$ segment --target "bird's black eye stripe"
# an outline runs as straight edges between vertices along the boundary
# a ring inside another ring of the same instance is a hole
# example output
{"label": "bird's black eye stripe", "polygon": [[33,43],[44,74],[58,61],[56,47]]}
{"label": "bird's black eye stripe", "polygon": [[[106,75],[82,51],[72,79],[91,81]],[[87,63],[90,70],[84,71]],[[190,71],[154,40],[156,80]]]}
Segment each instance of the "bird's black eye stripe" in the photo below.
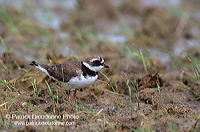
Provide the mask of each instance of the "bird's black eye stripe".
{"label": "bird's black eye stripe", "polygon": [[100,61],[101,63],[102,59],[100,56]]}
{"label": "bird's black eye stripe", "polygon": [[93,63],[97,64],[101,62],[99,60],[95,60]]}
{"label": "bird's black eye stripe", "polygon": [[100,62],[102,61],[96,60],[93,62],[93,66],[99,66],[104,64]]}

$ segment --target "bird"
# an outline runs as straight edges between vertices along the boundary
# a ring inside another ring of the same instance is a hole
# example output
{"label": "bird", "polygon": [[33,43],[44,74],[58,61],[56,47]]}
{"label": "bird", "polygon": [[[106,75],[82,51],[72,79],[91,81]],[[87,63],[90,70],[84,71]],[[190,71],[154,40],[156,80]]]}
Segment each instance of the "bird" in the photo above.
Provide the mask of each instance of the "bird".
{"label": "bird", "polygon": [[82,90],[82,89],[87,87],[92,84],[96,81],[98,77],[98,73],[101,69],[105,68],[109,68],[109,66],[104,63],[104,59],[102,57],[98,56],[92,56],[80,61],[71,61],[65,62],[58,64],[41,64],[35,61],[33,61],[29,64],[32,66],[40,70],[46,74],[54,80],[63,83],[66,87],[67,85],[67,89],[66,93],[68,94],[68,98],[70,101],[70,90],[73,89],[74,89],[74,99],[76,103],[76,94],[77,90]]}

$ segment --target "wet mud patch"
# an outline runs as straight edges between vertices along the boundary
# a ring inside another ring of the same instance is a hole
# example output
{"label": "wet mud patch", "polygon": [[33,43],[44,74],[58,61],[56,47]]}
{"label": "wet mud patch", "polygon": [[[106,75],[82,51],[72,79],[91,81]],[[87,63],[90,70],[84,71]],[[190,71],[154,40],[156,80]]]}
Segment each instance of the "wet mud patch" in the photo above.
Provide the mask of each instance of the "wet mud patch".
{"label": "wet mud patch", "polygon": [[163,79],[159,76],[159,72],[154,73],[156,74],[150,74],[146,75],[140,79],[138,79],[138,90],[141,90],[145,88],[152,88],[161,87],[165,84],[164,83]]}
{"label": "wet mud patch", "polygon": [[110,91],[115,92],[115,91],[120,94],[125,95],[129,95],[129,89],[128,91],[129,87],[131,91],[136,91],[135,85],[134,84],[136,80],[134,77],[135,76],[130,76],[127,74],[122,72],[120,73],[116,76],[111,76],[110,78],[111,82],[109,82],[107,87]]}
{"label": "wet mud patch", "polygon": [[[143,13],[144,16],[142,22],[142,29],[141,31],[148,36],[151,36],[153,38],[157,38],[162,39],[173,38],[174,35],[173,34],[176,29],[178,23],[178,19],[167,12],[166,9],[161,8],[149,7],[150,8],[146,8]],[[166,24],[164,23],[170,23],[168,26],[164,25]],[[173,21],[173,23],[172,23],[169,22]],[[155,26],[158,25],[160,26]],[[152,32],[153,30],[153,34]],[[152,45],[154,45],[153,43]],[[161,18],[163,19],[160,19]],[[172,40],[174,39],[171,39]]]}
{"label": "wet mud patch", "polygon": [[183,77],[182,81],[189,89],[192,94],[195,98],[195,99],[199,101],[200,99],[200,93],[199,95],[200,91],[200,82],[199,82],[195,80],[194,81],[194,77],[192,77],[185,73],[184,75],[183,73]]}
{"label": "wet mud patch", "polygon": [[189,115],[193,114],[194,112],[192,109],[182,105],[182,106],[167,105],[165,105],[164,108],[165,109],[168,114],[169,112],[169,114],[179,118],[182,117],[184,118],[188,116]]}
{"label": "wet mud patch", "polygon": [[173,81],[173,84],[169,85],[170,86],[165,86],[158,88],[146,88],[142,90],[139,91],[139,98],[140,100],[146,102],[144,103],[155,105],[157,108],[157,105],[168,104],[168,103],[177,104],[181,102],[184,104],[186,103],[186,104],[191,101],[193,101],[194,100],[190,97],[192,96],[191,94],[184,84],[180,81]]}

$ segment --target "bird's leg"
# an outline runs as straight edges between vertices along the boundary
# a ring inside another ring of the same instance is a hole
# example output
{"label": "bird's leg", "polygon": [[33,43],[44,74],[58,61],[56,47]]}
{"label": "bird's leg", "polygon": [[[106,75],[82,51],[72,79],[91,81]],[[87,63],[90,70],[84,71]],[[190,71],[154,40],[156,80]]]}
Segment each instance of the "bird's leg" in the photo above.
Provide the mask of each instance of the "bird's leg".
{"label": "bird's leg", "polygon": [[68,101],[70,101],[70,89],[69,89],[65,91],[67,92],[66,93],[68,97]]}
{"label": "bird's leg", "polygon": [[75,89],[74,92],[74,100],[77,106],[76,95],[77,89]]}

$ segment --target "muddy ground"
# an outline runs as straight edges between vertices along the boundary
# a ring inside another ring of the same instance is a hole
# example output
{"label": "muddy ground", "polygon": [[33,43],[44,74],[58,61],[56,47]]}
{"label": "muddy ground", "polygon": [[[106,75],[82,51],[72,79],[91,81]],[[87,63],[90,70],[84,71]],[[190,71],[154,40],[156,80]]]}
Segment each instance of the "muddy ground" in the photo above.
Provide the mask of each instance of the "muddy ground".
{"label": "muddy ground", "polygon": [[[162,1],[156,1],[148,2],[147,0],[137,1],[124,0],[123,2],[119,1],[95,0],[55,2],[43,2],[35,1],[29,2],[22,0],[16,2],[10,0],[1,2],[0,7],[0,89],[0,130],[15,131],[129,131],[200,131],[200,24],[200,3],[197,1],[185,1],[181,0],[164,2]],[[78,104],[76,105],[73,99],[69,101],[66,92],[67,88],[60,83],[53,80],[40,71],[30,66],[29,63],[33,60],[47,64],[53,64],[73,60],[80,60],[93,55],[98,55],[104,57],[106,63],[111,68],[102,70],[97,81],[92,85],[82,90],[77,92],[77,98]]]}

